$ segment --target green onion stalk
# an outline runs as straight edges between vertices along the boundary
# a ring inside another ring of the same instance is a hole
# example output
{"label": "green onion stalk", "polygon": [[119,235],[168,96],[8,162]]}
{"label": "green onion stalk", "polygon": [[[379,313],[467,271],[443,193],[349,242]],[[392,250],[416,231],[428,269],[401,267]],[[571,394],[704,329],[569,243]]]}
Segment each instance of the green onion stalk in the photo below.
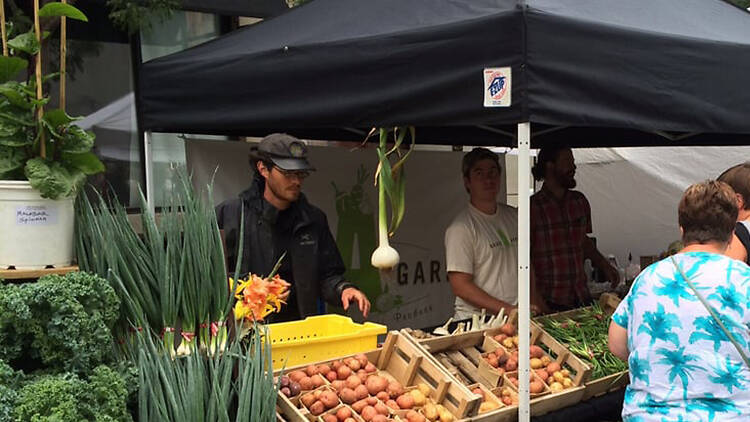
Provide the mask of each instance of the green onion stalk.
{"label": "green onion stalk", "polygon": [[611,316],[607,315],[597,303],[590,307],[578,309],[576,315],[560,320],[550,317],[543,317],[536,319],[548,333],[554,338],[565,345],[575,355],[589,364],[592,368],[592,379],[597,379],[627,370],[627,364],[612,354],[608,347],[608,332]]}
{"label": "green onion stalk", "polygon": [[[371,264],[376,268],[386,271],[392,270],[398,263],[400,259],[398,252],[389,243],[389,237],[393,235],[400,225],[403,219],[405,211],[405,184],[404,163],[414,148],[415,132],[414,127],[395,127],[393,131],[394,137],[394,146],[389,150],[387,146],[389,130],[383,128],[379,128],[379,144],[377,151],[379,162],[375,176],[375,183],[378,187],[379,209],[379,244],[371,256]],[[411,146],[402,157],[400,148],[408,131],[411,136]],[[387,214],[388,203],[387,198],[390,202],[391,218],[389,225]],[[394,154],[398,157],[396,163],[392,166],[390,159]],[[368,138],[374,134],[377,129],[373,129],[368,136]]]}

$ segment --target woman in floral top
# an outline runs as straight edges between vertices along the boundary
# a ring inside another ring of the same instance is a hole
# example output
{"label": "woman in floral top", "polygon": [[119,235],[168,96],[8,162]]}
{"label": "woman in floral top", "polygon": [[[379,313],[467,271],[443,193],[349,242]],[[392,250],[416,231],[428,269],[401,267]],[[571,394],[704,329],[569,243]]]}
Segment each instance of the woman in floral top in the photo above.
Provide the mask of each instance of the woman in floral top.
{"label": "woman in floral top", "polygon": [[[670,257],[648,267],[636,278],[628,294],[615,311],[609,331],[609,345],[611,352],[629,363],[630,383],[626,391],[622,415],[624,421],[750,421],[750,371],[737,349],[685,281]],[[678,212],[684,247],[673,259],[713,309],[745,354],[750,356],[750,308],[750,268],[746,264],[723,255],[731,238],[738,211],[733,190],[723,182],[710,181],[693,185],[686,190],[680,202]]]}

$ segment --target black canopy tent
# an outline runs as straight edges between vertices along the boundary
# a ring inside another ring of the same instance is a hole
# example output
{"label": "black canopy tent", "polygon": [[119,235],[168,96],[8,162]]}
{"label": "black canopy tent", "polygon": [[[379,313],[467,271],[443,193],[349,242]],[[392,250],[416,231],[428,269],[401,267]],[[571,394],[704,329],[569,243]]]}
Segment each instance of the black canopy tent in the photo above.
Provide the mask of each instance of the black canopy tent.
{"label": "black canopy tent", "polygon": [[[534,144],[563,140],[576,146],[707,144],[743,144],[750,129],[750,92],[742,89],[750,66],[750,17],[746,12],[720,0],[630,0],[526,0],[315,0],[273,19],[241,29],[209,43],[143,64],[141,73],[140,112],[143,128],[154,131],[236,135],[260,135],[276,129],[315,139],[360,140],[371,126],[406,124],[419,126],[419,142],[516,145],[514,140],[500,133],[515,133],[515,123],[529,120],[534,126]],[[482,68],[512,66],[512,108],[483,108]]]}
{"label": "black canopy tent", "polygon": [[[750,130],[750,90],[742,89],[750,67],[750,15],[721,0],[352,0],[315,0],[285,14],[189,50],[146,63],[141,70],[140,120],[147,131],[259,136],[278,129],[307,138],[335,140],[360,140],[371,126],[416,125],[419,143],[519,146],[518,192],[529,192],[529,153],[532,124],[534,146],[563,141],[572,146],[707,145],[746,144]],[[519,333],[528,333],[529,230],[529,195],[519,195]],[[484,68],[511,67],[511,107],[484,107]],[[520,335],[519,372],[528,372],[528,335]],[[520,393],[519,421],[529,420],[528,395]],[[528,392],[528,377],[520,377],[522,392]]]}

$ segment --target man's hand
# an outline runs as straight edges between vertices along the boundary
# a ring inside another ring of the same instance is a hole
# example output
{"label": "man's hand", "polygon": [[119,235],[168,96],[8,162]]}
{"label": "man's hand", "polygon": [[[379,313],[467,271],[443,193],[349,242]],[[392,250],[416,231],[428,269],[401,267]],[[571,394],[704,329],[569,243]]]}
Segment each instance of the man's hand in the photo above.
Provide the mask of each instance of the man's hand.
{"label": "man's hand", "polygon": [[348,309],[350,302],[356,302],[359,304],[359,308],[365,318],[367,318],[371,306],[370,302],[364,294],[359,290],[350,286],[342,291],[341,300],[343,305],[344,311]]}
{"label": "man's hand", "polygon": [[603,266],[601,269],[604,273],[606,280],[610,281],[611,285],[611,289],[615,289],[619,284],[621,282],[619,273],[617,269],[611,265],[608,264]]}

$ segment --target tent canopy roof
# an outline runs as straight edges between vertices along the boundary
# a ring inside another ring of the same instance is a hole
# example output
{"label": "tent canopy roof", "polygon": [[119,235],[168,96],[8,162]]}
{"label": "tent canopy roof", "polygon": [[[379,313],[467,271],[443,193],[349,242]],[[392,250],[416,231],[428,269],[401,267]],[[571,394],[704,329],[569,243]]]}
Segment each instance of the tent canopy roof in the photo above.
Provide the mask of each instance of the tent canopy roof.
{"label": "tent canopy roof", "polygon": [[[513,145],[516,122],[534,122],[535,144],[564,141],[573,146],[607,146],[747,143],[750,125],[750,90],[743,89],[750,67],[750,13],[719,0],[633,0],[625,2],[613,0],[315,0],[275,18],[239,30],[206,44],[145,63],[141,75],[141,113],[144,128],[155,131],[258,136],[279,129],[310,138],[360,140],[371,126],[417,125],[419,142]],[[483,68],[508,67],[512,68],[511,108],[483,107]]]}

